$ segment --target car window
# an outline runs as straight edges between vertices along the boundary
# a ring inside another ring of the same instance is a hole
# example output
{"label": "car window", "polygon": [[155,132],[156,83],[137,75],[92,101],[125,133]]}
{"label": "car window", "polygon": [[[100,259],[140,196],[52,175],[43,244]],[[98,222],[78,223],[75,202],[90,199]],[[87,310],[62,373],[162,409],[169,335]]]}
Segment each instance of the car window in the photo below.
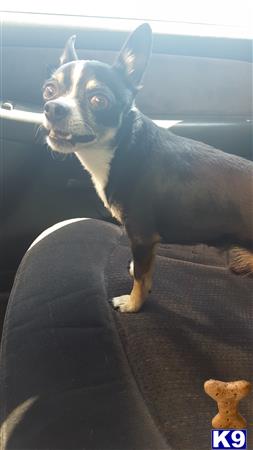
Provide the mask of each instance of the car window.
{"label": "car window", "polygon": [[59,4],[50,0],[45,0],[42,2],[35,2],[31,0],[19,1],[21,0],[1,0],[1,11],[45,13],[64,15],[78,15],[103,18],[134,19],[144,20],[156,22],[156,29],[160,27],[163,32],[164,28],[164,22],[167,22],[167,32],[170,33],[169,24],[173,24],[173,33],[176,26],[180,32],[184,28],[190,25],[194,29],[201,33],[209,35],[213,27],[221,27],[223,30],[217,30],[217,35],[223,34],[227,32],[228,37],[232,36],[245,37],[252,35],[253,23],[253,8],[251,0],[244,0],[231,2],[231,0],[214,0],[210,1],[194,0],[189,1],[183,0],[179,0],[176,2],[164,2],[164,0],[156,0],[156,2],[145,3],[145,8],[142,2],[137,2],[132,0],[125,3],[108,0],[105,3],[100,0],[95,0],[91,2],[82,2],[79,0]]}

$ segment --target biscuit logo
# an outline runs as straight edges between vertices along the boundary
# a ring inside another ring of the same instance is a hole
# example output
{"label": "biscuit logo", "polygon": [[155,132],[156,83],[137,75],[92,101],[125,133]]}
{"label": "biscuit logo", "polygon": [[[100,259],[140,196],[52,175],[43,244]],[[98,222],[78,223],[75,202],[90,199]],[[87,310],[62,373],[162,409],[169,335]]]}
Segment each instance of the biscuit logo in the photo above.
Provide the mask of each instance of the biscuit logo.
{"label": "biscuit logo", "polygon": [[246,421],[239,413],[237,408],[239,401],[248,395],[251,390],[251,385],[248,381],[242,380],[231,382],[224,382],[216,380],[209,380],[205,382],[204,387],[205,392],[213,399],[217,402],[218,409],[218,413],[212,420],[212,425],[214,429],[212,432],[212,449],[247,449],[247,433],[246,429],[247,425]]}

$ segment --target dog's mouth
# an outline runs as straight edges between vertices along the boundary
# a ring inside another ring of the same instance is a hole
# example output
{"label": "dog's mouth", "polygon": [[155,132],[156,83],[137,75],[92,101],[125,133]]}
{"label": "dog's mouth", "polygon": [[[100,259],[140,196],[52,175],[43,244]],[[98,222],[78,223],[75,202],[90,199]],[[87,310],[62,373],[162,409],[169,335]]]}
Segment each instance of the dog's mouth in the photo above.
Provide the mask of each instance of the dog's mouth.
{"label": "dog's mouth", "polygon": [[62,131],[58,130],[50,130],[49,135],[48,133],[49,139],[58,144],[65,144],[63,145],[69,144],[73,145],[73,146],[79,143],[89,143],[95,140],[97,136],[89,134],[85,135],[74,135],[70,133],[66,133]]}

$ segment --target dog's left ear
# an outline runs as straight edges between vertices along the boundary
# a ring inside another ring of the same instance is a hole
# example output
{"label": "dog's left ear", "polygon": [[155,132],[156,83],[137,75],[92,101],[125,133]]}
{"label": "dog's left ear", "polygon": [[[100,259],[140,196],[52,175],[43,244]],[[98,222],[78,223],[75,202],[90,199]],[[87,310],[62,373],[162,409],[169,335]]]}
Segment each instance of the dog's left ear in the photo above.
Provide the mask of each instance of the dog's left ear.
{"label": "dog's left ear", "polygon": [[144,23],[135,30],[130,36],[126,42],[121,50],[119,55],[116,60],[113,67],[122,74],[128,84],[135,91],[139,90],[142,86],[141,87],[141,82],[151,56],[152,44],[152,30],[148,23]]}
{"label": "dog's left ear", "polygon": [[68,62],[75,61],[73,60],[78,60],[78,58],[77,54],[75,50],[75,43],[76,37],[77,36],[73,35],[68,40],[65,46],[63,53],[60,58],[60,65],[62,65]]}

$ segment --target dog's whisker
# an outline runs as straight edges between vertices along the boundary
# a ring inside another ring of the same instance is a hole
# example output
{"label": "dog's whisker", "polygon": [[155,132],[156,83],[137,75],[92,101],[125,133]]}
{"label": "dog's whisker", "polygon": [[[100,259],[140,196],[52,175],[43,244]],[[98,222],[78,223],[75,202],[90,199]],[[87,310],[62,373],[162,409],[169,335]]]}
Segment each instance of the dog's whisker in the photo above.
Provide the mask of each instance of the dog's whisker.
{"label": "dog's whisker", "polygon": [[86,122],[84,122],[84,125],[92,135],[95,135],[96,134],[92,127]]}
{"label": "dog's whisker", "polygon": [[34,134],[34,136],[36,142],[38,138],[41,131],[41,129],[42,125],[39,125],[39,126],[35,124],[34,129],[35,136]]}
{"label": "dog's whisker", "polygon": [[34,138],[36,143],[40,143],[43,144],[45,143],[45,139],[48,134],[48,130],[46,130],[44,126],[41,123],[38,127],[38,125],[35,125],[35,134]]}

